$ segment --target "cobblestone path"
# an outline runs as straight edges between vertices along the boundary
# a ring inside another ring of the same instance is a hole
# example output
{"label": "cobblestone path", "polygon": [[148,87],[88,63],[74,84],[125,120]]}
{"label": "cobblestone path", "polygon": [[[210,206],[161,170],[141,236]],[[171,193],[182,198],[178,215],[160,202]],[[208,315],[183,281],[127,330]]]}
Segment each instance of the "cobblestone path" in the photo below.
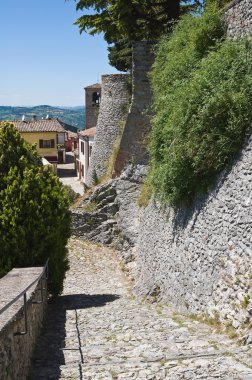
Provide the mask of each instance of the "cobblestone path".
{"label": "cobblestone path", "polygon": [[208,326],[176,314],[166,306],[151,304],[134,299],[128,290],[129,286],[111,250],[73,239],[69,242],[71,267],[65,281],[64,292],[56,302],[50,304],[47,321],[35,353],[31,378],[35,380],[78,379],[82,380],[93,379],[168,379],[172,380],[183,379],[219,379],[224,380],[237,379],[252,380],[252,360],[250,347],[238,346],[225,336],[213,333]]}

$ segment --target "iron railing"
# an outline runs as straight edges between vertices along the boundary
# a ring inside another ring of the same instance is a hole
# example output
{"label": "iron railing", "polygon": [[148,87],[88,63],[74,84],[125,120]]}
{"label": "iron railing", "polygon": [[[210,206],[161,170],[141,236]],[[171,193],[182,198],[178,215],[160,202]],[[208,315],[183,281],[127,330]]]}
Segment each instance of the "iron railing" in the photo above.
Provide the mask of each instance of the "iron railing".
{"label": "iron railing", "polygon": [[41,274],[34,280],[21,292],[13,299],[9,302],[2,308],[0,310],[0,315],[3,313],[23,296],[24,318],[24,324],[25,328],[23,332],[17,332],[13,334],[16,335],[26,335],[28,331],[27,309],[27,293],[31,287],[32,287],[37,283],[41,284],[38,290],[40,290],[40,300],[33,301],[33,303],[43,303],[43,291],[47,291],[48,268],[48,264],[49,260],[48,258]]}

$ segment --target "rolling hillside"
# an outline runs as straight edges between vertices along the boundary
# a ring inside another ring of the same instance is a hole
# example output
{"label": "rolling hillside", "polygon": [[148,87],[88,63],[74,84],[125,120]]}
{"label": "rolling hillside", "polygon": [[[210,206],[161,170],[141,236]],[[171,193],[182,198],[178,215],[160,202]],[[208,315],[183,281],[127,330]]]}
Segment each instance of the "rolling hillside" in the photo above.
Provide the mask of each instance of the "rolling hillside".
{"label": "rolling hillside", "polygon": [[48,114],[52,118],[58,118],[64,122],[68,124],[72,125],[80,129],[84,129],[85,125],[85,110],[84,106],[74,107],[52,107],[48,105],[39,105],[41,106],[29,107],[18,107],[4,106],[0,106],[0,120],[14,120],[21,119],[24,114],[28,121],[35,115],[38,119],[41,118],[45,118]]}

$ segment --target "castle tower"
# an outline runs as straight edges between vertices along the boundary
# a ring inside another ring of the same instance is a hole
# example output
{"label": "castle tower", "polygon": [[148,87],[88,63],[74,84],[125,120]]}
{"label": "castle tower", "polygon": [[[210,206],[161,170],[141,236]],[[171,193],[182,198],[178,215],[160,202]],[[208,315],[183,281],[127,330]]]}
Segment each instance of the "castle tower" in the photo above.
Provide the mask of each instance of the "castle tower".
{"label": "castle tower", "polygon": [[85,128],[88,129],[94,127],[96,127],[101,95],[101,85],[98,83],[91,85],[84,88],[85,90],[85,97],[86,117],[86,124]]}

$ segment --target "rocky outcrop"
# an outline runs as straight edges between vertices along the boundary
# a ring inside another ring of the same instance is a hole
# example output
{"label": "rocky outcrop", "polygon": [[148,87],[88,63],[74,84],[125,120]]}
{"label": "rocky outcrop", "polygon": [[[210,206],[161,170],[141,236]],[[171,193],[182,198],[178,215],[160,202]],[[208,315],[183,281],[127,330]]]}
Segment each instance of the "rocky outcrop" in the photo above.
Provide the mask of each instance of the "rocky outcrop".
{"label": "rocky outcrop", "polygon": [[109,181],[109,182],[95,190],[90,196],[85,198],[83,202],[76,208],[72,210],[72,231],[73,235],[88,240],[109,245],[118,245],[119,243],[116,238],[118,231],[116,216],[119,208],[116,199],[116,191],[114,181]]}
{"label": "rocky outcrop", "polygon": [[129,165],[119,178],[113,179],[98,187],[91,195],[87,197],[76,207],[72,211],[72,234],[84,239],[114,247],[121,250],[125,263],[133,260],[132,251],[137,244],[138,234],[138,230],[139,210],[137,204],[141,186],[146,175],[147,166],[139,166]]}

